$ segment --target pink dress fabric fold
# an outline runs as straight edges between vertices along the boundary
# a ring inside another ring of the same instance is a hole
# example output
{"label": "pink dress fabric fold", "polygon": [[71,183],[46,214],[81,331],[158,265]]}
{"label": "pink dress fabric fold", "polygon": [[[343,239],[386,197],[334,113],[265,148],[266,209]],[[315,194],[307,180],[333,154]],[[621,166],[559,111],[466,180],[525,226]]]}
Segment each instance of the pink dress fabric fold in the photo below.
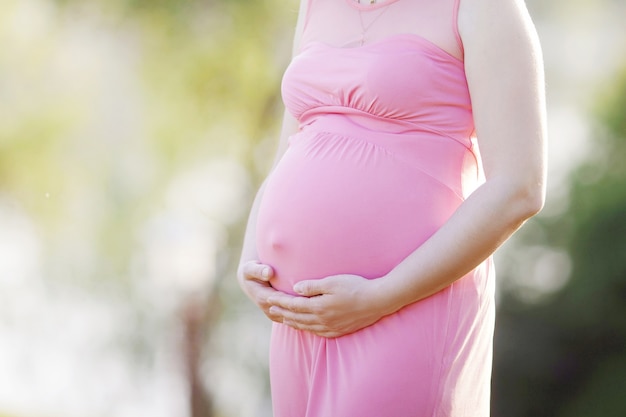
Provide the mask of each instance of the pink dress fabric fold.
{"label": "pink dress fabric fold", "polygon": [[[270,283],[277,289],[292,294],[295,282],[339,274],[357,274],[373,280],[386,274],[436,232],[480,183],[482,171],[475,141],[471,102],[464,71],[462,46],[456,27],[457,0],[392,0],[367,6],[349,0],[309,0],[301,47],[284,74],[282,92],[286,108],[300,123],[299,131],[289,139],[289,148],[268,179],[257,218],[257,245],[260,261],[272,265],[277,273]],[[327,339],[279,324],[273,324],[270,355],[270,372],[274,417],[488,417],[494,318],[494,271],[490,259],[437,294],[408,306],[365,329],[343,337]]]}

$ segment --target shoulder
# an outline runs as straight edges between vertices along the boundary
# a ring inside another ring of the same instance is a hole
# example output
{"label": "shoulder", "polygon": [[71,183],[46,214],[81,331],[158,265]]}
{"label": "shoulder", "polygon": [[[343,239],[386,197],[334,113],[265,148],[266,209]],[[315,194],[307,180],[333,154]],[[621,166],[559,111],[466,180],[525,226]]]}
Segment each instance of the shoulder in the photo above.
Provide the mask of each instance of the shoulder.
{"label": "shoulder", "polygon": [[510,41],[515,39],[537,44],[536,31],[524,0],[460,0],[458,16],[458,26],[463,42],[471,44],[477,41],[485,43],[496,43],[500,41]]}
{"label": "shoulder", "polygon": [[471,98],[475,124],[486,175],[493,178],[501,173],[512,178],[531,178],[536,184],[543,184],[545,161],[544,145],[546,136],[545,87],[542,56],[536,31],[523,0],[460,0],[459,19],[459,28],[465,51],[465,71]]}
{"label": "shoulder", "polygon": [[464,46],[466,62],[466,67],[473,62],[479,65],[493,65],[497,66],[509,64],[514,66],[523,61],[532,65],[542,65],[541,50],[536,30],[526,6],[523,0],[460,0],[458,20],[458,28]]}

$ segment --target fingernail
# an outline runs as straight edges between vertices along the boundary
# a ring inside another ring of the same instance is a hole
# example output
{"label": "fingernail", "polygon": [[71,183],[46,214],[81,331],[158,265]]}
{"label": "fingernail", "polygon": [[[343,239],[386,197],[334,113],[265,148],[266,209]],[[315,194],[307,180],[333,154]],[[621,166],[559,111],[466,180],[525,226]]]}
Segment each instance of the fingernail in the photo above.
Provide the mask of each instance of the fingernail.
{"label": "fingernail", "polygon": [[302,294],[303,290],[302,285],[298,284],[295,284],[293,288],[294,292],[299,293],[297,294]]}
{"label": "fingernail", "polygon": [[268,278],[270,274],[270,272],[269,267],[268,269],[267,267],[262,270],[262,275],[264,278]]}

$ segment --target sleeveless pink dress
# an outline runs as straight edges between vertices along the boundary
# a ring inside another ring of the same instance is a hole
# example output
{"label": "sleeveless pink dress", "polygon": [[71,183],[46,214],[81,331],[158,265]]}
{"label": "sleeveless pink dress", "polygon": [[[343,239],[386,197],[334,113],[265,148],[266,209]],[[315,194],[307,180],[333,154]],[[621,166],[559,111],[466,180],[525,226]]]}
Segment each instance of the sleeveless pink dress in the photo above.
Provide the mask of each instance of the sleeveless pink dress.
{"label": "sleeveless pink dress", "polygon": [[[275,267],[274,288],[293,294],[295,282],[338,274],[356,274],[372,279],[385,275],[433,234],[441,226],[480,182],[481,168],[473,135],[473,118],[456,21],[459,0],[389,0],[365,6],[350,0],[309,0],[300,50],[285,72],[282,89],[285,106],[299,120],[300,130],[289,139],[289,148],[268,179],[257,218],[257,245],[260,261]],[[490,259],[440,292],[405,308],[356,333],[330,340],[274,323],[269,356],[274,417],[488,417],[494,316],[494,275]]]}

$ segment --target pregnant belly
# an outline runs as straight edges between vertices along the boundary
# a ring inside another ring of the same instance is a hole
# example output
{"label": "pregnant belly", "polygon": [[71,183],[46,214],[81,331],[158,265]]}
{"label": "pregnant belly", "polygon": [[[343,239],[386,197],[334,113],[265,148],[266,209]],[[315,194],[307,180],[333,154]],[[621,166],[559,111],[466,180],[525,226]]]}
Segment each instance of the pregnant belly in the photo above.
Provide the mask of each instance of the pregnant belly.
{"label": "pregnant belly", "polygon": [[446,186],[426,174],[416,166],[399,159],[385,149],[362,140],[348,137],[319,133],[313,136],[297,136],[267,181],[257,220],[257,247],[260,261],[272,266],[276,273],[271,283],[277,289],[291,293],[293,285],[300,280],[321,278],[337,274],[357,274],[371,279],[384,275],[426,240],[445,222],[460,203],[460,198]]}

